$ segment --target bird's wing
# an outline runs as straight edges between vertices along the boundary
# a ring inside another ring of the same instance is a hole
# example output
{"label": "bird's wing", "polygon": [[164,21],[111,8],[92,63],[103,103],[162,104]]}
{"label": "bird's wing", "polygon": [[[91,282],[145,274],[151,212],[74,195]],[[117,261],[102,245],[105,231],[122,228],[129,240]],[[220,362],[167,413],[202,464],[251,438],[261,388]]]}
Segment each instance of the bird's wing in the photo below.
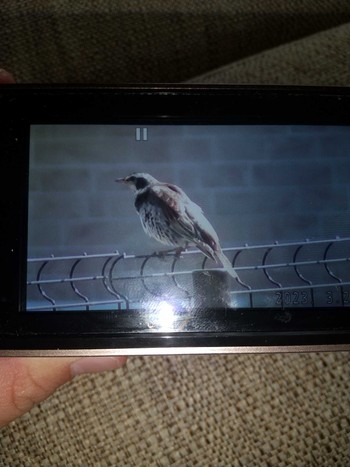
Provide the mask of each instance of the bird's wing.
{"label": "bird's wing", "polygon": [[184,203],[193,205],[202,215],[203,213],[203,212],[202,208],[191,200],[183,190],[179,187],[175,185],[171,184],[162,184],[165,186],[171,190],[171,191],[176,193],[180,195],[183,200]]}
{"label": "bird's wing", "polygon": [[197,241],[195,239],[194,242],[201,251],[212,259],[216,261],[216,252],[221,249],[219,244],[219,240],[217,235],[212,225],[204,215],[202,209],[195,203],[190,200],[186,205],[186,213],[191,222],[194,227],[195,232]]}
{"label": "bird's wing", "polygon": [[152,187],[152,192],[157,202],[161,204],[162,209],[165,215],[170,221],[169,227],[175,234],[180,236],[189,242],[193,243],[207,256],[216,261],[215,255],[216,251],[220,249],[217,235],[214,229],[205,217],[201,208],[189,199],[187,195],[178,187],[174,185],[161,184]]}

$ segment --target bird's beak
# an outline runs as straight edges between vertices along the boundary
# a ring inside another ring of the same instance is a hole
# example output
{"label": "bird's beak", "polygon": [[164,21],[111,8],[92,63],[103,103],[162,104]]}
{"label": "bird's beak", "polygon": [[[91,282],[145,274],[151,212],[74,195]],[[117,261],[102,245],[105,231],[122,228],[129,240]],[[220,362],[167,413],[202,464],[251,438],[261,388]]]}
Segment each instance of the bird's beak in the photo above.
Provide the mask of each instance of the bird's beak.
{"label": "bird's beak", "polygon": [[125,183],[125,179],[123,178],[118,178],[114,181],[120,183]]}

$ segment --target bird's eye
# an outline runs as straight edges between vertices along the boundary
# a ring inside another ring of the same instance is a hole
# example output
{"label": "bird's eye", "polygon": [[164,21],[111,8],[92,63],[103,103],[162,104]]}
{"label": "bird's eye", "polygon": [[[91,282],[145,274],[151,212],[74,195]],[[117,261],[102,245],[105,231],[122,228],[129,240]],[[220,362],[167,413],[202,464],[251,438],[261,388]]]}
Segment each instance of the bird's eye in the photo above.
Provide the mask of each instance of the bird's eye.
{"label": "bird's eye", "polygon": [[135,182],[136,178],[135,176],[129,176],[126,180],[126,181],[131,182]]}

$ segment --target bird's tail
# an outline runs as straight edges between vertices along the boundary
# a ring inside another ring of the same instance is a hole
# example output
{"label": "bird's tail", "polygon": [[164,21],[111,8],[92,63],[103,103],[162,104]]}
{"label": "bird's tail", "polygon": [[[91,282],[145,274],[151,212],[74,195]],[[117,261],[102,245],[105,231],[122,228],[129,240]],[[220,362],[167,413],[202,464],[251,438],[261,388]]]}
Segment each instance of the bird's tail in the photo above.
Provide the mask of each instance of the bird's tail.
{"label": "bird's tail", "polygon": [[215,258],[217,261],[226,271],[233,279],[238,279],[238,276],[232,265],[230,261],[223,252],[222,250],[221,250],[216,253],[216,258]]}

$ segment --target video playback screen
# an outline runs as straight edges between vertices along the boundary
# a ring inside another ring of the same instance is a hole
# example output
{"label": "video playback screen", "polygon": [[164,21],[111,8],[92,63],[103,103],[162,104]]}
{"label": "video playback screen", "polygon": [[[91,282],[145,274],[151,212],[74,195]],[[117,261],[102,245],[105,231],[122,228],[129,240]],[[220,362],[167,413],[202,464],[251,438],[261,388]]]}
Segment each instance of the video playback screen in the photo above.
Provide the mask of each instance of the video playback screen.
{"label": "video playback screen", "polygon": [[345,126],[269,125],[147,125],[139,123],[132,125],[31,125],[30,137],[26,311],[59,311],[138,310],[159,315],[161,320],[170,322],[174,313],[190,313],[195,309],[224,309],[232,314],[239,309],[349,307],[350,303],[350,128]]}

